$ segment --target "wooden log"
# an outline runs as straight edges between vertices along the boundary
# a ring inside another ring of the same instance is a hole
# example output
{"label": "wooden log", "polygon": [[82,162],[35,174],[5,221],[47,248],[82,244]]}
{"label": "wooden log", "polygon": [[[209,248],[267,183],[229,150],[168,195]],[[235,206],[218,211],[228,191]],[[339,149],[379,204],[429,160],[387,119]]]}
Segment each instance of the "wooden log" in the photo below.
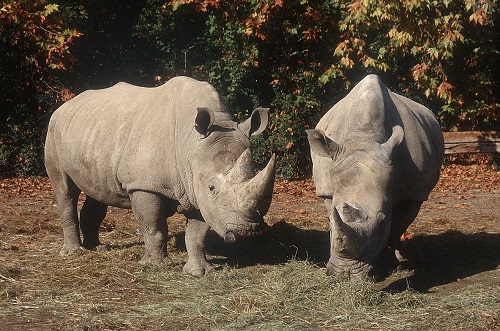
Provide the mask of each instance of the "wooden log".
{"label": "wooden log", "polygon": [[445,143],[445,154],[472,153],[500,153],[500,132],[496,131],[489,131],[485,132],[475,131],[465,131],[463,132],[443,132]]}

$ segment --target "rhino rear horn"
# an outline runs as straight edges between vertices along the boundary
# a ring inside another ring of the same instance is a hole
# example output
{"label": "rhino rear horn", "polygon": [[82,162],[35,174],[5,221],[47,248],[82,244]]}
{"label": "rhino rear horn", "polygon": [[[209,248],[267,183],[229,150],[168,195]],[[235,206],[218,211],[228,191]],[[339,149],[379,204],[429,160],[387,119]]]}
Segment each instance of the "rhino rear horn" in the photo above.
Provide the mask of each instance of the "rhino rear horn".
{"label": "rhino rear horn", "polygon": [[238,158],[235,163],[233,167],[228,174],[228,179],[231,181],[236,183],[246,181],[254,177],[256,173],[251,151],[248,147]]}

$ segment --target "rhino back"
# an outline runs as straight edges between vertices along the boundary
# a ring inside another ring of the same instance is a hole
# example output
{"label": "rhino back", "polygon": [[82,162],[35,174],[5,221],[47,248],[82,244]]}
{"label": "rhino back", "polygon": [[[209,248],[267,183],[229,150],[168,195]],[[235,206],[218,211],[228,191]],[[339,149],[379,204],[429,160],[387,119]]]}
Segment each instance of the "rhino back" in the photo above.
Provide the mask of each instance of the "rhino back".
{"label": "rhino back", "polygon": [[[61,167],[83,191],[98,200],[112,205],[125,206],[129,203],[127,193],[132,190],[146,190],[160,193],[172,198],[176,198],[176,192],[182,195],[183,188],[177,187],[180,183],[176,164],[178,147],[176,143],[178,139],[185,140],[180,144],[189,144],[196,112],[196,102],[189,102],[193,96],[190,90],[208,89],[203,83],[184,77],[177,77],[156,88],[137,87],[124,83],[119,83],[109,88],[84,92],[62,106],[53,115],[50,122],[46,148],[48,156],[56,157]],[[204,107],[208,103],[218,104],[219,100],[210,100],[205,93]]]}
{"label": "rhino back", "polygon": [[[395,198],[401,200],[425,200],[437,181],[444,153],[443,139],[440,127],[433,113],[422,105],[388,90],[376,75],[369,75],[356,85],[348,95],[332,107],[322,118],[315,127],[324,131],[326,135],[339,144],[344,144],[350,142],[372,142],[383,143],[391,136],[393,126],[398,125],[403,127],[405,134],[403,142],[397,149],[393,158],[394,166]],[[331,196],[332,190],[329,171],[331,164],[331,159],[312,154],[314,166],[313,173],[319,196]]]}
{"label": "rhino back", "polygon": [[403,200],[413,200],[422,201],[427,200],[429,194],[436,184],[439,178],[440,170],[444,156],[444,142],[442,132],[438,122],[434,115],[428,108],[405,97],[391,92],[392,99],[397,108],[399,116],[403,125],[405,136],[402,144],[398,147],[394,160],[396,169],[395,180],[395,194]]}

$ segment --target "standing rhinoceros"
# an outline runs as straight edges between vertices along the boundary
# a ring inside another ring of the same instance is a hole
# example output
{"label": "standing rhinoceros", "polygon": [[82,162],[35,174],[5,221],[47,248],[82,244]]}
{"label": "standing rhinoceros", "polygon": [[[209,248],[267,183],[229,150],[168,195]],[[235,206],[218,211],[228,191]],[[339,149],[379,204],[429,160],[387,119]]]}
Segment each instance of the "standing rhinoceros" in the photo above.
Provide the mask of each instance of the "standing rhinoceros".
{"label": "standing rhinoceros", "polygon": [[[251,153],[250,136],[261,133],[268,124],[268,109],[256,108],[249,119],[240,124],[234,122],[224,108],[220,97],[210,84],[185,77],[177,77],[156,88],[146,88],[120,83],[106,89],[86,91],[63,105],[53,113],[49,124],[45,148],[45,162],[47,171],[57,198],[64,238],[60,255],[66,255],[83,247],[88,249],[101,247],[98,235],[99,227],[106,214],[108,205],[132,209],[144,236],[145,250],[141,263],[170,264],[166,249],[167,235],[167,218],[179,211],[188,218],[185,237],[189,257],[183,271],[195,275],[202,275],[212,268],[205,256],[204,239],[210,226],[229,243],[239,236],[252,236],[260,233],[266,228],[263,218],[270,206],[274,181],[275,156],[273,155],[266,168],[256,175]],[[77,201],[80,191],[86,192],[86,199],[80,213],[80,222],[77,213]],[[83,236],[83,244],[80,238],[80,228]]]}
{"label": "standing rhinoceros", "polygon": [[437,183],[444,154],[444,146],[442,132],[432,112],[424,106],[388,90],[376,75],[368,75],[345,97],[326,113],[318,123],[315,130],[307,130],[313,164],[313,176],[316,186],[316,194],[324,199],[328,209],[330,222],[330,258],[327,265],[327,274],[338,274],[344,277],[370,272],[380,254],[395,261],[394,250],[400,237],[416,217],[422,203]]}

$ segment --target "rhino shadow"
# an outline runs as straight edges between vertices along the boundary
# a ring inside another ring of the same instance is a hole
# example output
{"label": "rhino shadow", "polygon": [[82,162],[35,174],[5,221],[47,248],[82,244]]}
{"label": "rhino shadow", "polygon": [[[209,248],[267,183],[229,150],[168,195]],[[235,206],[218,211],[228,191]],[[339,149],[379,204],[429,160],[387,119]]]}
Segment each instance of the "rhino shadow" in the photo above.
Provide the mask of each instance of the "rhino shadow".
{"label": "rhino shadow", "polygon": [[436,286],[448,284],[483,272],[497,269],[500,264],[500,234],[483,233],[466,234],[456,231],[449,231],[436,235],[418,235],[404,242],[400,253],[408,260],[401,262],[400,269],[413,271],[413,275],[394,281],[381,290],[391,292],[401,292],[409,287],[417,292],[426,293],[432,288]]}
{"label": "rhino shadow", "polygon": [[[406,260],[401,263],[399,269],[413,271],[411,276],[398,279],[386,285],[382,280],[380,290],[390,292],[401,292],[410,288],[418,292],[427,293],[432,287],[448,284],[483,272],[497,269],[500,264],[500,234],[481,233],[467,234],[456,231],[450,231],[435,235],[418,235],[409,240],[404,241],[400,251]],[[234,267],[245,267],[257,265],[276,265],[285,263],[292,259],[307,260],[324,269],[329,258],[329,232],[325,231],[301,229],[283,220],[269,227],[266,234],[256,237],[243,238],[232,244],[226,244],[215,232],[210,231],[206,238],[206,249],[210,262],[220,266],[224,264]],[[176,234],[175,247],[185,252],[184,237],[184,232]]]}
{"label": "rhino shadow", "polygon": [[[214,232],[210,231],[207,236],[205,242],[209,262],[217,264],[226,264],[233,267],[244,267],[258,265],[275,265],[287,262],[291,259],[303,260],[307,260],[321,267],[324,267],[329,257],[329,235],[328,231],[308,230],[301,229],[284,221],[281,221],[269,227],[267,232],[262,235],[254,237],[244,237],[231,244],[224,243],[223,239]],[[176,248],[185,251],[184,232],[180,232],[176,236],[175,244]]]}

